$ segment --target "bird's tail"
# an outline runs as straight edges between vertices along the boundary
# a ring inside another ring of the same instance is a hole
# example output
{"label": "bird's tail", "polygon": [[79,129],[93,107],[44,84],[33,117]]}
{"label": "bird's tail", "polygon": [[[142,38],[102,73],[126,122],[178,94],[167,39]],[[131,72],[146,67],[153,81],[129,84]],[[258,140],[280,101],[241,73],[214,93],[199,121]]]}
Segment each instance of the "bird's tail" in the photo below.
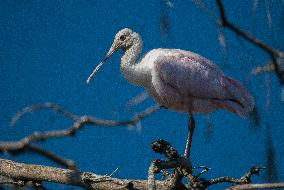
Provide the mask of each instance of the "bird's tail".
{"label": "bird's tail", "polygon": [[226,108],[230,111],[235,113],[242,117],[244,117],[248,115],[253,109],[255,104],[253,96],[248,92],[244,86],[240,84],[240,82],[231,78],[225,76],[223,79],[224,79],[224,82],[225,88],[228,94],[231,98],[230,99],[226,101]]}

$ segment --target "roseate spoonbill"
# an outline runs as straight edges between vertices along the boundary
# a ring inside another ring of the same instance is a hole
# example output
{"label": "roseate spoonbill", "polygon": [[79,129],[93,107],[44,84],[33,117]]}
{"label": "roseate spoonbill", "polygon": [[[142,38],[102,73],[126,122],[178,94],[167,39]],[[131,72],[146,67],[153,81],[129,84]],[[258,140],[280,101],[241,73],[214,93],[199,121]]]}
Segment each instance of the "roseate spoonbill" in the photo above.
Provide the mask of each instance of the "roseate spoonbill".
{"label": "roseate spoonbill", "polygon": [[254,99],[244,87],[237,81],[224,75],[222,71],[213,63],[207,59],[195,53],[178,49],[154,49],[141,58],[140,57],[142,46],[142,41],[140,35],[125,27],[116,34],[111,47],[103,60],[97,66],[87,80],[88,84],[96,73],[109,57],[118,49],[122,49],[124,53],[121,59],[120,69],[124,77],[131,83],[137,85],[142,85],[151,96],[161,105],[165,107],[184,112],[188,112],[189,116],[188,134],[185,152],[185,156],[189,157],[192,136],[194,129],[194,120],[192,114],[196,113],[207,114],[217,109],[224,109],[237,114],[240,116],[244,116],[252,110],[254,106]]}

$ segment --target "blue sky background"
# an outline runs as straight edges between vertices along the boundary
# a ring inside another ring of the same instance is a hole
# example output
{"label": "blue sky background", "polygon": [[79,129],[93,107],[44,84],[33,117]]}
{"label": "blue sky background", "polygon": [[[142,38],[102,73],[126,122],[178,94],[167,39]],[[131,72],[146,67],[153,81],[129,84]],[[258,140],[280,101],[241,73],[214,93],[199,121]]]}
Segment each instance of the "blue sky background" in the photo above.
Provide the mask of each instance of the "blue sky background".
{"label": "blue sky background", "polygon": [[[255,97],[260,123],[256,128],[251,119],[243,119],[231,113],[220,111],[210,114],[211,127],[208,131],[207,116],[196,115],[196,128],[193,139],[192,152],[193,165],[205,165],[213,169],[203,177],[241,176],[253,165],[266,166],[267,138],[271,135],[278,177],[278,181],[284,181],[284,144],[283,140],[284,128],[284,107],[281,101],[281,88],[275,75],[252,75],[251,70],[258,65],[263,65],[269,61],[269,57],[263,52],[226,29],[221,30],[225,37],[226,54],[222,49],[218,40],[217,28],[208,15],[200,10],[190,1],[171,1],[174,6],[169,6],[158,1],[142,1],[134,0],[106,1],[102,0],[88,1],[37,1],[33,0],[17,1],[3,1],[0,6],[0,141],[17,140],[35,131],[42,131],[67,128],[71,122],[49,111],[42,111],[25,116],[12,128],[8,127],[11,117],[23,107],[40,102],[53,102],[77,115],[90,115],[106,119],[126,119],[154,104],[150,98],[131,109],[126,109],[126,103],[135,96],[143,92],[143,88],[130,85],[119,73],[120,52],[113,55],[94,79],[90,85],[86,85],[85,81],[95,66],[103,57],[108,50],[117,31],[124,27],[128,27],[141,34],[144,43],[143,54],[154,48],[165,47],[189,50],[201,54],[214,62],[228,75],[240,80]],[[51,140],[38,144],[66,158],[73,159],[82,171],[91,171],[102,175],[109,174],[118,167],[121,167],[114,177],[146,179],[148,167],[152,159],[160,157],[150,151],[149,144],[153,141],[160,138],[167,140],[181,152],[183,152],[187,131],[187,114],[174,112],[169,110],[162,110],[141,122],[141,126],[130,129],[126,127],[108,128],[87,126],[73,138],[69,137]],[[271,16],[272,24],[269,28],[264,1],[259,2],[254,16],[253,1],[226,1],[224,5],[230,21],[276,48],[284,50],[284,17],[283,0],[267,1]],[[44,158],[31,154],[13,157],[5,153],[2,157],[24,162],[51,165],[55,165]],[[162,36],[160,30],[162,6],[168,15],[169,27],[168,35]],[[218,16],[215,1],[211,0],[204,3]],[[265,174],[261,172],[261,177],[254,177],[253,182],[266,182]],[[269,83],[270,88],[268,97],[266,87]],[[218,189],[217,185],[210,189]],[[268,100],[270,106],[266,106]]]}

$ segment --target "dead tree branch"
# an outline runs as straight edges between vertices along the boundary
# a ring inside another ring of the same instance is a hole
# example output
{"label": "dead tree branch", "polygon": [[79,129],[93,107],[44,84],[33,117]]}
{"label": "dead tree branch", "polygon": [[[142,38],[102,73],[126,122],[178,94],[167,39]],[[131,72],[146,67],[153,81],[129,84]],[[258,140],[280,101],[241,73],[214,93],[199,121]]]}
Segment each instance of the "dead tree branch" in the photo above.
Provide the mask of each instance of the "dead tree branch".
{"label": "dead tree branch", "polygon": [[268,184],[247,184],[234,186],[230,188],[227,189],[229,190],[242,190],[259,189],[283,189],[284,187],[284,183],[270,183]]}
{"label": "dead tree branch", "polygon": [[[196,175],[192,175],[192,166],[190,160],[181,155],[165,140],[157,140],[150,145],[154,152],[166,155],[166,160],[154,160],[151,165],[148,172],[148,180],[119,179],[87,172],[81,172],[77,170],[64,169],[39,165],[19,163],[10,160],[0,159],[0,184],[13,184],[19,186],[23,186],[29,182],[41,184],[43,182],[51,182],[82,187],[88,189],[96,189],[98,190],[113,189],[130,190],[128,189],[145,190],[147,189],[152,190],[161,190],[159,189],[168,190],[176,189],[193,190],[204,190],[213,185],[220,183],[227,183],[241,185],[251,185],[251,175],[259,175],[261,167],[252,167],[250,171],[244,174],[241,178],[223,177],[207,180],[200,177],[203,172]],[[178,176],[181,178],[178,184],[172,183],[175,177],[174,173],[164,172],[168,169],[176,169],[174,172],[178,171]],[[155,174],[162,173],[167,175],[166,180],[155,180]],[[274,184],[273,188],[280,187],[283,184]],[[183,176],[187,179],[188,183],[184,185]],[[231,188],[237,188],[240,186],[234,186]],[[205,167],[206,173],[209,169]]]}
{"label": "dead tree branch", "polygon": [[[136,180],[120,179],[112,178],[108,176],[103,176],[92,173],[86,172],[82,172],[66,169],[52,167],[40,165],[28,164],[20,163],[4,159],[0,159],[0,172],[1,176],[8,176],[14,180],[17,181],[17,180],[26,182],[31,181],[36,181],[40,182],[44,181],[64,184],[69,185],[78,186],[90,189],[103,190],[115,189],[128,190],[130,189],[145,190],[147,189],[147,180]],[[166,185],[161,182],[157,182],[157,190],[168,189]]]}
{"label": "dead tree branch", "polygon": [[174,187],[178,187],[178,189],[186,189],[186,188],[181,182],[182,176],[188,177],[192,172],[192,166],[191,161],[183,156],[179,155],[177,151],[166,141],[161,139],[162,140],[157,140],[151,144],[151,149],[156,153],[163,154],[166,158],[166,160],[159,160],[159,159],[152,161],[148,171],[148,186],[149,190],[155,190],[155,174],[160,173],[165,169],[176,169],[176,170],[169,180],[172,188]]}
{"label": "dead tree branch", "polygon": [[[92,173],[76,171],[75,166],[72,161],[61,158],[53,153],[43,149],[33,144],[34,142],[68,136],[72,136],[79,130],[86,125],[111,127],[135,124],[152,113],[160,109],[160,106],[153,106],[142,112],[138,113],[131,119],[123,121],[108,120],[104,120],[89,116],[83,116],[79,117],[67,111],[52,103],[44,103],[25,108],[16,114],[12,121],[12,125],[25,114],[42,109],[50,109],[65,116],[75,122],[70,127],[62,130],[57,130],[42,132],[36,132],[18,141],[0,142],[0,152],[7,152],[17,154],[26,151],[32,151],[48,158],[62,165],[72,169],[64,169],[39,165],[19,163],[4,159],[0,159],[0,184],[10,184],[18,186],[23,186],[30,184],[40,184],[44,181],[83,187],[89,189],[134,189],[138,190],[142,189],[157,190],[161,189],[170,190],[174,189],[195,190],[204,190],[209,186],[221,183],[227,183],[241,185],[251,184],[251,175],[259,175],[260,167],[254,167],[240,178],[224,177],[206,180],[200,176],[205,172],[209,172],[207,167],[201,172],[196,175],[192,174],[192,165],[190,160],[177,152],[166,140],[158,140],[152,143],[151,147],[154,152],[164,155],[167,159],[163,160],[157,159],[153,161],[148,171],[148,180],[115,179],[110,176],[103,176]],[[166,180],[155,180],[155,174],[160,173],[166,175]],[[174,169],[174,172],[165,171],[169,169]],[[184,183],[183,178],[187,179],[188,183]]]}
{"label": "dead tree branch", "polygon": [[51,160],[60,165],[72,170],[76,170],[76,166],[73,160],[65,159],[61,157],[50,151],[44,149],[38,146],[31,144],[30,144],[26,146],[27,150],[41,155]]}
{"label": "dead tree branch", "polygon": [[[155,181],[155,174],[160,173],[166,169],[176,169],[172,175],[168,175],[167,181],[169,181],[171,185],[171,188],[179,189],[202,190],[206,190],[209,186],[221,183],[240,184],[250,184],[252,175],[259,175],[260,170],[265,168],[259,167],[252,167],[249,171],[239,178],[235,178],[227,176],[218,178],[211,179],[207,180],[201,177],[202,174],[209,171],[209,168],[203,166],[200,168],[204,168],[202,172],[198,173],[197,175],[193,175],[191,161],[183,156],[179,155],[177,151],[165,140],[157,140],[151,144],[151,147],[154,152],[165,155],[166,160],[154,160],[151,164],[148,171],[148,190],[155,190],[156,186]],[[182,180],[184,176],[188,180],[188,184],[183,184]]]}
{"label": "dead tree branch", "polygon": [[284,52],[280,52],[280,51],[272,47],[258,39],[246,32],[245,32],[237,27],[237,26],[228,21],[227,17],[226,16],[224,7],[222,3],[222,0],[216,0],[221,21],[221,25],[229,29],[238,35],[242,37],[253,44],[266,52],[267,52],[271,59],[274,66],[274,69],[277,76],[281,85],[283,85],[284,83],[284,70],[282,70],[280,64],[283,64]]}
{"label": "dead tree branch", "polygon": [[57,112],[62,114],[73,121],[75,121],[73,125],[66,129],[60,130],[55,130],[43,132],[36,132],[18,141],[0,142],[0,152],[11,151],[18,151],[24,148],[34,142],[39,141],[43,141],[48,139],[55,138],[70,136],[74,136],[76,132],[86,125],[98,126],[113,127],[121,126],[134,125],[138,123],[142,119],[148,116],[152,113],[160,109],[160,106],[158,105],[150,107],[144,111],[139,113],[136,113],[134,117],[131,119],[123,121],[107,120],[100,119],[90,116],[83,116],[79,117],[65,110],[54,104],[50,103],[46,103],[42,104],[39,104],[29,107],[24,108],[23,110],[16,114],[11,123],[13,124],[26,113],[32,112],[36,111],[40,109],[51,109]]}
{"label": "dead tree branch", "polygon": [[15,114],[11,120],[10,125],[10,126],[14,126],[16,122],[26,114],[34,112],[45,109],[53,110],[55,112],[61,114],[66,117],[73,121],[77,121],[79,119],[78,116],[75,115],[62,108],[55,104],[50,102],[45,102],[47,103],[40,103],[29,106],[26,107],[21,110]]}

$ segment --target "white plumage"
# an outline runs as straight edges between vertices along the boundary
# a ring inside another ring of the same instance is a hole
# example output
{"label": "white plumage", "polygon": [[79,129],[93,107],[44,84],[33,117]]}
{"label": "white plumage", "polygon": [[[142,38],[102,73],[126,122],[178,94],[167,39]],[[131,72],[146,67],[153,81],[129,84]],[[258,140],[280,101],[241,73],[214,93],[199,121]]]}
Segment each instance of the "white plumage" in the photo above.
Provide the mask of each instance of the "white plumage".
{"label": "white plumage", "polygon": [[[192,120],[192,114],[197,113],[206,114],[218,109],[225,109],[240,116],[244,116],[254,109],[254,99],[250,94],[238,81],[228,77],[214,64],[207,59],[195,53],[178,49],[156,49],[152,50],[140,59],[140,55],[142,46],[142,41],[139,34],[126,28],[119,31],[116,35],[112,45],[109,51],[101,63],[95,69],[86,82],[89,83],[95,74],[107,59],[118,49],[122,49],[124,53],[121,59],[120,69],[124,77],[131,83],[143,86],[154,99],[163,106],[179,111],[188,112]],[[188,157],[192,133],[194,127],[190,125],[187,147],[188,151],[184,154]]]}

